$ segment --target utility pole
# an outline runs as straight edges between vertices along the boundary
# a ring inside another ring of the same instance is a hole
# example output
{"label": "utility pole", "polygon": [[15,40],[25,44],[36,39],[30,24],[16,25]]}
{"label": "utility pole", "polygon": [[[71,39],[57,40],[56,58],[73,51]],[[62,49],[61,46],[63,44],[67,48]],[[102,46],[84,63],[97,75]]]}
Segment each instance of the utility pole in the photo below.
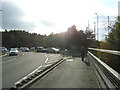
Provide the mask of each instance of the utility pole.
{"label": "utility pole", "polygon": [[109,15],[108,17],[108,35],[109,33]]}
{"label": "utility pole", "polygon": [[98,34],[97,38],[99,42],[99,18],[97,14],[97,36]]}
{"label": "utility pole", "polygon": [[94,22],[94,38],[96,41],[96,22]]}
{"label": "utility pole", "polygon": [[99,18],[97,13],[95,13],[97,16],[97,39],[99,42]]}
{"label": "utility pole", "polygon": [[90,30],[89,19],[88,21],[88,30]]}

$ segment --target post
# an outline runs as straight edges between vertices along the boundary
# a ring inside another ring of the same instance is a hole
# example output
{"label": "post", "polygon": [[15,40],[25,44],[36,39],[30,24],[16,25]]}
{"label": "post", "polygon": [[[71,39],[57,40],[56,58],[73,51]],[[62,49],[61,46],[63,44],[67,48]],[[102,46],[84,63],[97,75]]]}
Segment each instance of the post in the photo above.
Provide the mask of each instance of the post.
{"label": "post", "polygon": [[109,15],[108,17],[108,35],[109,33]]}
{"label": "post", "polygon": [[89,19],[88,21],[88,30],[90,30]]}
{"label": "post", "polygon": [[95,13],[97,16],[97,39],[99,42],[99,18],[97,13]]}
{"label": "post", "polygon": [[95,34],[94,38],[96,41],[96,23],[94,21],[94,36]]}
{"label": "post", "polygon": [[99,25],[98,14],[97,17],[97,39],[99,42]]}

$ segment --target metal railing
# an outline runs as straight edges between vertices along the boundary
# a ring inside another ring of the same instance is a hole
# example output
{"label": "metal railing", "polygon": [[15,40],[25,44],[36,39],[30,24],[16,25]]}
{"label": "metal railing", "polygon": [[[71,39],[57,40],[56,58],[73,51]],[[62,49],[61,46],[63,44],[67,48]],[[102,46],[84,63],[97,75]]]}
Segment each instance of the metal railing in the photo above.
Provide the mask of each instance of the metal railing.
{"label": "metal railing", "polygon": [[103,55],[103,53],[107,53],[115,55],[120,56],[120,51],[108,50],[102,49],[88,48],[89,52],[88,50],[88,55],[91,59],[96,69],[100,75],[101,77],[108,89],[113,89],[120,90],[120,74],[108,65],[99,58],[93,54],[97,53],[95,52],[101,52]]}

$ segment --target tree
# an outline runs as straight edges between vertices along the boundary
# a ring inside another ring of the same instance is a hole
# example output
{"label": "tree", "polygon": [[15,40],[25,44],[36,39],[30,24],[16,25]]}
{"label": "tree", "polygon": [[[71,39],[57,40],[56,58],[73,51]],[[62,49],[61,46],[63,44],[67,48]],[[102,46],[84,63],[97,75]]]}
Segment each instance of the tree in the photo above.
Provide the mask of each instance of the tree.
{"label": "tree", "polygon": [[111,31],[108,36],[108,38],[106,38],[106,40],[108,44],[108,49],[120,50],[120,17],[119,15],[116,19],[116,20],[115,24],[111,27]]}

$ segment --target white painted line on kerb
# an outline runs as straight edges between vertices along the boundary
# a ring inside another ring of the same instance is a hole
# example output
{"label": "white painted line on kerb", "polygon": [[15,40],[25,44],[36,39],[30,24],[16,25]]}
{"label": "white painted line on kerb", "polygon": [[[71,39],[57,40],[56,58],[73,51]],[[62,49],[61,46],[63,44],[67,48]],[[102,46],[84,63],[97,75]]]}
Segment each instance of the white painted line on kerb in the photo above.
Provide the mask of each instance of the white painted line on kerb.
{"label": "white painted line on kerb", "polygon": [[59,61],[57,60],[53,60],[49,62],[46,63],[51,63]]}
{"label": "white painted line on kerb", "polygon": [[14,83],[16,84],[20,83],[22,80],[26,79],[26,78],[34,73],[39,70],[42,66],[43,65],[40,66],[29,74],[23,78],[16,82]]}
{"label": "white painted line on kerb", "polygon": [[53,64],[48,64],[43,67],[47,67]]}
{"label": "white painted line on kerb", "polygon": [[32,72],[26,76],[28,76],[31,75],[41,68],[42,66],[43,65],[40,66]]}

